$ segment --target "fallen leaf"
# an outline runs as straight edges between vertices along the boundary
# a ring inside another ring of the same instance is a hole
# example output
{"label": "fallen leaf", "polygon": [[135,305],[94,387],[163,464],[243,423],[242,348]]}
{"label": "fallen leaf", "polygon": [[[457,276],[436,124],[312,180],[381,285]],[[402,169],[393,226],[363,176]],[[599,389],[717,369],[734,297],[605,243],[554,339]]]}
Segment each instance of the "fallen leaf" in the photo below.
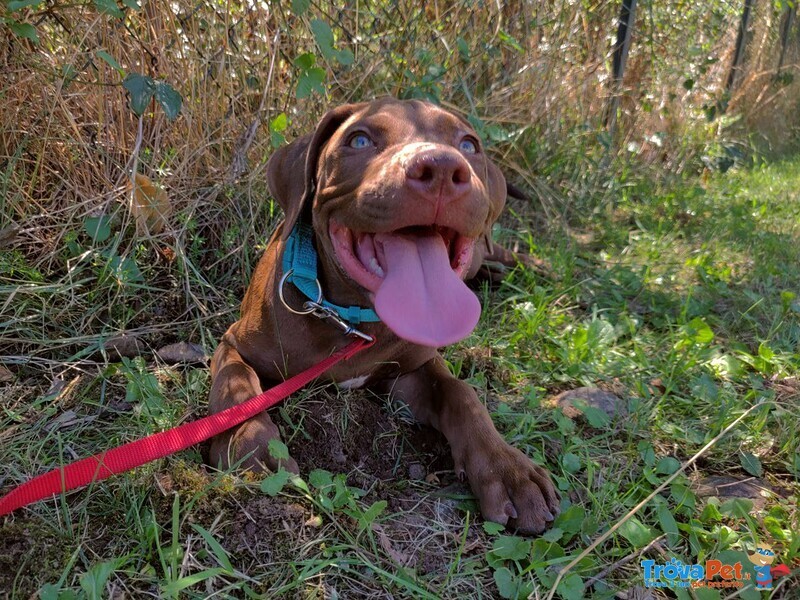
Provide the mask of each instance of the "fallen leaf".
{"label": "fallen leaf", "polygon": [[14,374],[7,368],[4,365],[0,364],[0,383],[4,383],[9,382],[14,380]]}
{"label": "fallen leaf", "polygon": [[136,173],[133,182],[129,182],[129,191],[131,191],[130,209],[137,222],[137,228],[148,234],[156,234],[161,232],[167,224],[172,211],[168,196],[164,190],[142,174]]}
{"label": "fallen leaf", "polygon": [[411,563],[411,558],[409,555],[395,549],[383,528],[380,525],[372,523],[372,529],[378,536],[379,543],[385,552],[400,566],[406,566]]}

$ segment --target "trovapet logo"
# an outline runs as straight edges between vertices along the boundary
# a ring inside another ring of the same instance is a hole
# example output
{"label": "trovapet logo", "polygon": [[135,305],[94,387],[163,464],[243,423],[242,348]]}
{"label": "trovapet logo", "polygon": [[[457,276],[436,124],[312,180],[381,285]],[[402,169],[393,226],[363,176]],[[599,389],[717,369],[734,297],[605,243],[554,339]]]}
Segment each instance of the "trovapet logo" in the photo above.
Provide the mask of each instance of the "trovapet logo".
{"label": "trovapet logo", "polygon": [[645,586],[649,588],[697,588],[701,587],[718,588],[740,588],[751,583],[754,578],[756,589],[771,590],[773,579],[791,574],[789,568],[784,564],[773,565],[775,553],[767,544],[759,543],[752,554],[746,555],[752,565],[738,561],[729,563],[711,558],[702,564],[685,564],[676,557],[665,563],[657,563],[653,560],[641,560]]}
{"label": "trovapet logo", "polygon": [[743,587],[752,577],[748,569],[744,568],[741,562],[726,564],[718,560],[709,560],[702,564],[685,564],[674,558],[663,564],[658,564],[653,560],[641,560],[645,586],[649,588],[682,588],[687,587],[736,588]]}

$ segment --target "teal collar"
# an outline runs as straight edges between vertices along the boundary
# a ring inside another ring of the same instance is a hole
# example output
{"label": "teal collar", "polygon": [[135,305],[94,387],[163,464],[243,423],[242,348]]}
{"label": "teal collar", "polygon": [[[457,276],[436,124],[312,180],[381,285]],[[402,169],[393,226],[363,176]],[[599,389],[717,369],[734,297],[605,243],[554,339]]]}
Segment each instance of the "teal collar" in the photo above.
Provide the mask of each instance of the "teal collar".
{"label": "teal collar", "polygon": [[298,222],[294,227],[285,245],[282,261],[283,278],[281,282],[281,295],[283,282],[291,282],[312,304],[321,305],[335,312],[341,319],[354,326],[367,322],[379,322],[380,319],[373,309],[354,306],[345,307],[334,304],[324,299],[321,287],[317,275],[317,255],[313,242],[314,235],[312,227],[306,223]]}

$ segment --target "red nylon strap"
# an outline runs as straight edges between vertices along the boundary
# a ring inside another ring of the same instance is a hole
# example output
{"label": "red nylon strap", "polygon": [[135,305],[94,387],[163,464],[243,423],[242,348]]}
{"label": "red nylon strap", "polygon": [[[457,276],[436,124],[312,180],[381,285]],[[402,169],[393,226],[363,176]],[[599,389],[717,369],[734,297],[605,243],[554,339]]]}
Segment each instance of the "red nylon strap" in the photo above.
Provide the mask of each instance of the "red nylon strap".
{"label": "red nylon strap", "polygon": [[63,493],[84,485],[105,479],[185,449],[239,424],[274,405],[300,389],[338,363],[349,358],[374,342],[357,339],[348,345],[317,364],[270,389],[242,403],[215,414],[132,442],[44,473],[22,484],[0,499],[0,517],[16,509],[56,494]]}

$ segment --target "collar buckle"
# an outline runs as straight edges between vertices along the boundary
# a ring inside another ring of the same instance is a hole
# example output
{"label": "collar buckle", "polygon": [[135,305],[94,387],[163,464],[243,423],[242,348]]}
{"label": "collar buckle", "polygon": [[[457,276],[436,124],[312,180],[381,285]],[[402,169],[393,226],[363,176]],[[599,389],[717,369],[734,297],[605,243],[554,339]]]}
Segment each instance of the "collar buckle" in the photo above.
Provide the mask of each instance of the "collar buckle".
{"label": "collar buckle", "polygon": [[303,314],[311,314],[321,320],[327,320],[342,330],[342,332],[346,335],[360,338],[368,342],[373,342],[374,338],[356,328],[348,322],[341,318],[336,311],[317,302],[309,300],[304,303],[304,308],[307,312]]}

